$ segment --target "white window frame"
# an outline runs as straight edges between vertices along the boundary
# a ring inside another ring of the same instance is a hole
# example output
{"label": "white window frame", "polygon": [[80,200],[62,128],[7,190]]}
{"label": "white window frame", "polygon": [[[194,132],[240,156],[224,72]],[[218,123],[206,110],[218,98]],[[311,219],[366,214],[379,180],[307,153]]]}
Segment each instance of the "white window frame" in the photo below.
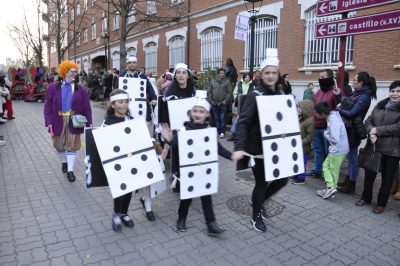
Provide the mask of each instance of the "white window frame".
{"label": "white window frame", "polygon": [[[266,57],[266,48],[277,48],[278,19],[273,16],[263,16],[256,19],[255,23],[254,50],[254,69],[259,69],[261,63]],[[251,34],[250,25],[249,25],[247,33],[247,37],[245,42],[244,59],[244,69],[248,70],[250,67],[250,38]]]}
{"label": "white window frame", "polygon": [[127,49],[127,56],[136,56],[136,54],[137,52],[135,47],[130,47],[128,48]]}
{"label": "white window frame", "polygon": [[209,27],[200,33],[201,57],[201,62],[200,60],[201,68],[201,72],[209,68],[216,69],[222,66],[222,61],[223,39],[223,29],[218,27]]}
{"label": "white window frame", "polygon": [[156,1],[154,0],[148,0],[147,3],[147,14],[150,15],[156,14],[157,11],[156,6]]}
{"label": "white window frame", "polygon": [[92,0],[92,5],[93,7],[96,3],[96,0]]}
{"label": "white window frame", "polygon": [[107,17],[103,17],[102,20],[102,35],[104,35],[107,31],[108,33],[107,24]]}
{"label": "white window frame", "polygon": [[130,24],[134,23],[136,20],[136,4],[134,4],[132,10],[130,10],[128,14],[128,18],[127,23]]}
{"label": "white window frame", "polygon": [[174,6],[175,5],[177,5],[183,2],[183,0],[171,0],[171,4]]}
{"label": "white window frame", "polygon": [[83,30],[83,42],[86,43],[88,42],[88,28],[85,27]]}
{"label": "white window frame", "polygon": [[114,14],[113,17],[113,26],[114,30],[118,30],[119,28],[119,19],[120,15],[118,14]]}
{"label": "white window frame", "polygon": [[77,32],[76,37],[76,45],[79,46],[80,46],[81,43],[80,32]]}
{"label": "white window frame", "polygon": [[150,71],[151,72],[155,75],[157,75],[157,64],[158,48],[157,43],[153,42],[150,42],[146,44],[144,49],[145,51],[145,64],[146,72]]}
{"label": "white window frame", "polygon": [[88,7],[88,0],[84,0],[84,11],[87,11]]}
{"label": "white window frame", "polygon": [[[316,23],[331,21],[340,19],[342,17],[339,15],[335,15],[320,17],[316,17],[316,10],[315,6],[314,6],[305,12],[305,34],[304,57],[304,67],[326,67],[337,66],[339,59],[339,37],[316,39],[315,34]],[[353,60],[354,38],[353,36],[348,36],[346,43],[346,54],[345,58],[346,65],[352,65]],[[349,13],[349,17],[355,16],[355,12]]]}
{"label": "white window frame", "polygon": [[119,51],[114,51],[111,56],[112,56],[112,68],[119,69],[120,67],[120,55]]}
{"label": "white window frame", "polygon": [[80,5],[81,4],[77,3],[76,8],[76,16],[79,16],[80,14]]}
{"label": "white window frame", "polygon": [[71,20],[72,22],[75,18],[74,6],[71,6],[70,14]]}
{"label": "white window frame", "polygon": [[169,67],[173,67],[178,63],[184,63],[185,61],[185,37],[184,37],[180,35],[176,35],[172,37],[171,37],[168,42],[169,52]]}
{"label": "white window frame", "polygon": [[96,23],[93,23],[92,26],[92,40],[96,39],[97,35],[96,37]]}

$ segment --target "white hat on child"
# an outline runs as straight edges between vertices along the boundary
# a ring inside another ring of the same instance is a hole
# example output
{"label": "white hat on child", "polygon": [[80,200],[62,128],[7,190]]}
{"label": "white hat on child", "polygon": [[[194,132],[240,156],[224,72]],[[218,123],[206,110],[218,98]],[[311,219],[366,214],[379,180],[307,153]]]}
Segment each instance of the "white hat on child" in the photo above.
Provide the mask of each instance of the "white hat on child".
{"label": "white hat on child", "polygon": [[211,107],[210,103],[205,99],[204,98],[196,97],[195,103],[194,103],[193,107],[196,106],[202,107],[208,111],[210,111]]}
{"label": "white hat on child", "polygon": [[274,48],[270,48],[266,49],[266,56],[265,61],[264,59],[260,65],[260,68],[261,70],[268,66],[272,66],[278,68],[279,66],[278,49]]}

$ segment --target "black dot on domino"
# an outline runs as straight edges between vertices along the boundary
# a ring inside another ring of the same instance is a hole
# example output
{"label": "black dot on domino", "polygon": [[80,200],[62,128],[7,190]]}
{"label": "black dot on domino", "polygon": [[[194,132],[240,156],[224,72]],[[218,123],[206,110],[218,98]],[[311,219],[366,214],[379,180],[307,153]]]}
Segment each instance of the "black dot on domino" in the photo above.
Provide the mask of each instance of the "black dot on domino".
{"label": "black dot on domino", "polygon": [[300,170],[299,169],[298,165],[294,165],[293,170],[294,173],[296,173]]}
{"label": "black dot on domino", "polygon": [[139,108],[143,108],[143,105],[141,104],[138,105]]}
{"label": "black dot on domino", "polygon": [[123,83],[126,84],[128,83],[128,80],[127,79],[123,79]]}
{"label": "black dot on domino", "polygon": [[114,168],[116,171],[120,171],[121,169],[121,165],[119,164],[115,164]]}
{"label": "black dot on domino", "polygon": [[139,95],[143,98],[144,97],[144,93],[142,93]]}
{"label": "black dot on domino", "polygon": [[287,102],[288,107],[292,107],[292,105],[293,105],[291,100],[288,99]]}
{"label": "black dot on domino", "polygon": [[138,113],[140,116],[143,115],[143,111],[139,111]]}
{"label": "black dot on domino", "polygon": [[194,174],[193,172],[189,172],[188,175],[189,178],[191,178],[195,175]]}
{"label": "black dot on domino", "polygon": [[276,155],[275,154],[272,158],[272,162],[275,164],[277,164],[279,161],[279,157]]}
{"label": "black dot on domino", "polygon": [[130,134],[131,132],[131,128],[128,127],[127,126],[124,130],[126,134]]}
{"label": "black dot on domino", "polygon": [[270,125],[266,125],[265,128],[265,132],[268,134],[270,134],[272,130],[271,126]]}
{"label": "black dot on domino", "polygon": [[205,189],[210,189],[211,188],[211,184],[209,183],[207,183],[205,187],[207,188]]}
{"label": "black dot on domino", "polygon": [[123,87],[124,90],[127,90],[127,86],[125,84]]}
{"label": "black dot on domino", "polygon": [[144,88],[142,87],[140,87],[140,91],[144,91]]}
{"label": "black dot on domino", "polygon": [[193,140],[191,139],[190,138],[187,142],[188,145],[192,145],[193,144]]}
{"label": "black dot on domino", "polygon": [[295,161],[297,161],[298,157],[298,155],[295,151],[292,155],[292,159]]}
{"label": "black dot on domino", "polygon": [[204,139],[205,142],[208,142],[210,140],[208,136],[207,135]]}
{"label": "black dot on domino", "polygon": [[150,179],[152,179],[154,175],[152,174],[154,173],[149,172],[148,174],[147,172],[147,177]]}
{"label": "black dot on domino", "polygon": [[158,192],[159,191],[155,191],[155,195],[157,196]]}
{"label": "black dot on domino", "polygon": [[206,150],[205,153],[206,156],[209,156],[210,154],[210,150]]}
{"label": "black dot on domino", "polygon": [[120,186],[121,190],[126,190],[127,187],[125,183],[122,183]]}
{"label": "black dot on domino", "polygon": [[275,178],[279,177],[280,173],[279,169],[274,169],[273,174],[273,175]]}
{"label": "black dot on domino", "polygon": [[191,152],[189,152],[187,156],[189,157],[187,158],[191,158],[189,159],[193,158],[193,153]]}
{"label": "black dot on domino", "polygon": [[271,145],[271,150],[273,151],[277,151],[278,147],[277,143],[273,142]]}
{"label": "black dot on domino", "polygon": [[296,139],[292,139],[291,143],[292,147],[296,147],[297,143]]}
{"label": "black dot on domino", "polygon": [[194,188],[193,186],[189,186],[188,189],[189,192],[191,192],[195,189]]}
{"label": "black dot on domino", "polygon": [[148,160],[147,159],[147,154],[146,156],[145,154],[141,156],[141,160],[144,161]]}
{"label": "black dot on domino", "polygon": [[276,116],[278,121],[282,121],[283,117],[283,116],[281,112],[277,112]]}
{"label": "black dot on domino", "polygon": [[140,81],[140,85],[144,86],[142,85],[144,85],[144,81]]}
{"label": "black dot on domino", "polygon": [[211,168],[208,168],[206,171],[207,174],[210,174],[212,172]]}
{"label": "black dot on domino", "polygon": [[113,147],[114,152],[119,152],[120,151],[120,147],[118,146],[114,146],[114,149]]}
{"label": "black dot on domino", "polygon": [[138,172],[136,168],[132,168],[131,170],[131,174],[135,175],[136,173],[137,175],[137,171]]}

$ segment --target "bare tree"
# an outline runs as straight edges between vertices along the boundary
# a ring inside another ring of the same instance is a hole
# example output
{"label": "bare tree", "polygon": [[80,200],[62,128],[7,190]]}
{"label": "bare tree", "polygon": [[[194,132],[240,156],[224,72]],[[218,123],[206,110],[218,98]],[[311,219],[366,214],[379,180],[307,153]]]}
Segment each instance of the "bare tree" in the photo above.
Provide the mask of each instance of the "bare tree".
{"label": "bare tree", "polygon": [[58,64],[63,60],[66,53],[75,43],[76,45],[78,31],[76,30],[81,28],[84,22],[87,21],[87,8],[80,8],[80,13],[79,15],[75,13],[76,7],[79,3],[79,0],[74,1],[58,0],[42,0],[47,4],[48,8],[48,13],[45,17],[49,24],[49,32],[48,39],[50,46],[55,46],[55,51],[56,49]]}
{"label": "bare tree", "polygon": [[24,65],[26,65],[30,64],[32,55],[32,51],[30,46],[28,45],[29,41],[28,35],[27,34],[27,30],[25,25],[18,27],[14,25],[8,25],[7,28],[8,26],[9,35],[13,41],[21,56]]}
{"label": "bare tree", "polygon": [[150,29],[154,27],[160,26],[160,24],[167,24],[171,23],[173,24],[179,22],[182,15],[185,9],[183,3],[176,4],[173,2],[178,2],[180,1],[162,0],[101,0],[95,5],[100,9],[108,13],[108,17],[118,18],[119,28],[116,32],[120,41],[120,69],[124,69],[125,65],[124,63],[127,55],[126,46],[126,42],[128,35],[136,29]]}

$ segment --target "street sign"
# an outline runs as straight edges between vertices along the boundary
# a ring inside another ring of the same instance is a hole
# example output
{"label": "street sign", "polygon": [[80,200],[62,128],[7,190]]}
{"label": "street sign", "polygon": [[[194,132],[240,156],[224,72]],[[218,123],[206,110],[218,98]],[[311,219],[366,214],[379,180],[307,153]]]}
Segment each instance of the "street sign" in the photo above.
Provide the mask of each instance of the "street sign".
{"label": "street sign", "polygon": [[[316,29],[315,34],[316,38],[327,38],[331,37],[352,35],[368,33],[391,30],[400,29],[400,9],[395,11],[365,16],[346,19],[327,22],[321,23],[316,24]],[[400,40],[400,32],[395,33],[398,34]]]}
{"label": "street sign", "polygon": [[399,2],[399,0],[327,0],[325,1],[321,1],[317,2],[316,12],[316,16],[324,16],[341,13],[352,11],[365,8],[388,4],[394,2]]}

